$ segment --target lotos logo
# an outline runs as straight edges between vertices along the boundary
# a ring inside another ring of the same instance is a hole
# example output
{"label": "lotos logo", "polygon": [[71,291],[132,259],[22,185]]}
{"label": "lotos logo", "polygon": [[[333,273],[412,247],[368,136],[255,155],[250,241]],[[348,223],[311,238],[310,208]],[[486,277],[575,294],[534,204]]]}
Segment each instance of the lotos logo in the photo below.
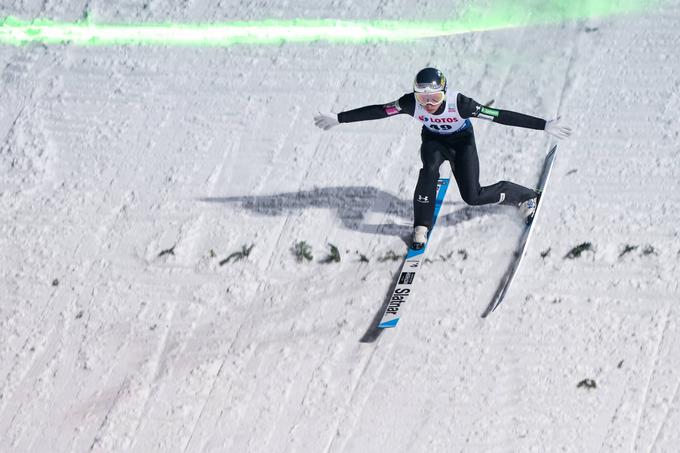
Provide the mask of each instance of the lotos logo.
{"label": "lotos logo", "polygon": [[421,121],[425,123],[429,122],[434,123],[454,123],[458,122],[458,118],[447,117],[441,118],[437,118],[427,117],[423,115],[421,115],[417,117]]}

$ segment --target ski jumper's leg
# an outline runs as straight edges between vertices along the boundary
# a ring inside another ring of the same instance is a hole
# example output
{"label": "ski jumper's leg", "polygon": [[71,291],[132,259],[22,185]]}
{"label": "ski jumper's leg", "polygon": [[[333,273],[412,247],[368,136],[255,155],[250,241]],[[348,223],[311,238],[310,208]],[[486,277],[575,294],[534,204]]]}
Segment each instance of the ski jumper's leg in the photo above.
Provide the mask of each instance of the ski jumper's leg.
{"label": "ski jumper's leg", "polygon": [[414,208],[414,226],[426,226],[428,230],[432,228],[432,222],[434,214],[436,195],[436,188],[439,176],[439,168],[445,159],[444,155],[446,151],[444,145],[434,140],[423,140],[420,151],[423,167],[419,173],[418,181],[415,189],[413,202]]}
{"label": "ski jumper's leg", "polygon": [[515,206],[524,201],[536,197],[537,193],[533,190],[508,181],[501,181],[489,186],[481,187],[479,181],[479,161],[473,132],[469,133],[463,140],[458,141],[453,145],[454,149],[453,173],[463,199],[468,205],[480,205],[498,203]]}

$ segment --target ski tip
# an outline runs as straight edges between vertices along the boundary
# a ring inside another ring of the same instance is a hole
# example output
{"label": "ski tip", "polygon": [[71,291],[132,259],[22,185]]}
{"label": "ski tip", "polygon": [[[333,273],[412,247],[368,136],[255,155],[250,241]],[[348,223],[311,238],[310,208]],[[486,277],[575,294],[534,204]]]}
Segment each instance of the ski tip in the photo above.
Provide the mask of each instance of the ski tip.
{"label": "ski tip", "polygon": [[399,318],[396,319],[393,319],[393,320],[380,323],[378,327],[381,328],[395,328],[399,320]]}

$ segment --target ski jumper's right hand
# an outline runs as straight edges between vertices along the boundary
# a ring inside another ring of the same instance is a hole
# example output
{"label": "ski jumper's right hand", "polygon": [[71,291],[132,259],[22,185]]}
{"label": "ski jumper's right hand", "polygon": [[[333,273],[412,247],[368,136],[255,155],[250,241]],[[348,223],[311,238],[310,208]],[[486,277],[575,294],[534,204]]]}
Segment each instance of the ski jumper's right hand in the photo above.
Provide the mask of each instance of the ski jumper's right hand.
{"label": "ski jumper's right hand", "polygon": [[339,124],[338,118],[336,114],[329,113],[323,114],[325,113],[320,113],[314,117],[314,122],[316,126],[324,130],[328,130],[335,126]]}
{"label": "ski jumper's right hand", "polygon": [[565,125],[560,121],[560,117],[555,118],[557,119],[550,120],[546,122],[545,128],[545,132],[559,139],[564,139],[570,136],[572,132],[571,128]]}

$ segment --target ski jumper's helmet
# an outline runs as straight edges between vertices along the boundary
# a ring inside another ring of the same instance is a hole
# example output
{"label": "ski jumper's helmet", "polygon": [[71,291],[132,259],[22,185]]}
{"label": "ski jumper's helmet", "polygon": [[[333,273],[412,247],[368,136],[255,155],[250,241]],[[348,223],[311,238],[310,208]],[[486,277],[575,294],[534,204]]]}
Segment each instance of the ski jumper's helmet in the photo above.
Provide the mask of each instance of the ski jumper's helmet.
{"label": "ski jumper's helmet", "polygon": [[446,79],[442,72],[436,68],[428,67],[419,71],[416,76],[414,82],[414,92],[419,93],[431,92],[446,91],[447,85]]}

